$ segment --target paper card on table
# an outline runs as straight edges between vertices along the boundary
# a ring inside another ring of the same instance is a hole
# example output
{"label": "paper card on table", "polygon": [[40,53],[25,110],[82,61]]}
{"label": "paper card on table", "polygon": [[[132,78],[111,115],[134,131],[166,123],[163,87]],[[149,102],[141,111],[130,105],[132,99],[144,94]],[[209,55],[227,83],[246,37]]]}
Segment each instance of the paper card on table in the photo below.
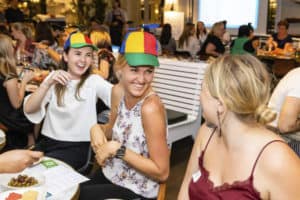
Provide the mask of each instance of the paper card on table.
{"label": "paper card on table", "polygon": [[51,168],[59,165],[53,160],[49,159],[47,160],[45,160],[41,161],[42,165],[43,165],[47,168]]}
{"label": "paper card on table", "polygon": [[85,177],[73,170],[73,169],[62,166],[59,165],[59,166],[51,168],[44,172],[44,174],[46,178],[46,186],[47,190],[50,194],[55,195],[59,194],[68,189],[77,185],[81,183],[89,180],[89,179]]}

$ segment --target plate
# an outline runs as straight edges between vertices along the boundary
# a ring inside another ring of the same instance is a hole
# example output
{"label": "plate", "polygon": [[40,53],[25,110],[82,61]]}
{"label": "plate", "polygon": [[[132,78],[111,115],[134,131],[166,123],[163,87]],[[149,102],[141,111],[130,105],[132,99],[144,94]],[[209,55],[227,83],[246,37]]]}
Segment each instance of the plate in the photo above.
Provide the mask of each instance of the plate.
{"label": "plate", "polygon": [[[44,185],[45,181],[45,179],[44,175],[38,174],[19,173],[18,173],[13,173],[15,174],[5,174],[1,175],[0,182],[1,185],[9,189],[14,189],[14,190],[18,189],[22,189],[33,188],[38,187]],[[26,175],[30,177],[34,177],[37,181],[39,183],[29,186],[19,187],[13,186],[9,186],[8,184],[11,180],[12,178],[16,178],[20,175]]]}
{"label": "plate", "polygon": [[[37,196],[36,200],[45,200],[46,198],[45,199],[46,194],[45,189],[41,187],[37,187],[35,188],[25,189],[11,190],[4,192],[0,193],[0,200],[5,200],[11,195],[15,195],[15,194],[19,195],[29,195],[29,193],[28,192],[31,191],[36,194],[37,192]],[[26,192],[28,193],[26,194],[25,194]],[[14,194],[12,193],[16,193]]]}

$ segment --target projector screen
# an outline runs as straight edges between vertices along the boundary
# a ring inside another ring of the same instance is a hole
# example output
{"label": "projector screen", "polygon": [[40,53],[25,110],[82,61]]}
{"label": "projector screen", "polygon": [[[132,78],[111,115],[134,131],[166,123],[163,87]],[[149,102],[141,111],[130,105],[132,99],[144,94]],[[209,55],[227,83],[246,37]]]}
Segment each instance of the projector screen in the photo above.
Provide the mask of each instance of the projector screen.
{"label": "projector screen", "polygon": [[266,32],[267,7],[267,0],[248,0],[244,1],[238,0],[199,0],[198,5],[198,20],[203,21],[207,27],[211,27],[214,23],[219,21],[226,20],[227,22],[227,27],[231,33],[238,29],[239,26],[251,22],[256,32],[263,34]]}

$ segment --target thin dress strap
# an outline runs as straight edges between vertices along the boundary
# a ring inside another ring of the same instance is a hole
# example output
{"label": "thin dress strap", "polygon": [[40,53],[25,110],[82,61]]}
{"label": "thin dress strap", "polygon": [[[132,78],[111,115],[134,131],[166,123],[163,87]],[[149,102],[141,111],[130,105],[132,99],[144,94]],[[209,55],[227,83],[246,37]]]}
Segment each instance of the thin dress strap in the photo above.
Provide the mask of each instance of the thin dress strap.
{"label": "thin dress strap", "polygon": [[265,149],[266,147],[275,142],[281,142],[285,143],[285,141],[279,140],[273,140],[264,145],[257,157],[254,164],[251,172],[251,176],[253,176],[254,171],[256,167],[258,161],[261,155]]}
{"label": "thin dress strap", "polygon": [[208,144],[209,144],[212,137],[217,128],[214,128],[207,142],[203,151],[203,154],[205,152],[208,146]]}

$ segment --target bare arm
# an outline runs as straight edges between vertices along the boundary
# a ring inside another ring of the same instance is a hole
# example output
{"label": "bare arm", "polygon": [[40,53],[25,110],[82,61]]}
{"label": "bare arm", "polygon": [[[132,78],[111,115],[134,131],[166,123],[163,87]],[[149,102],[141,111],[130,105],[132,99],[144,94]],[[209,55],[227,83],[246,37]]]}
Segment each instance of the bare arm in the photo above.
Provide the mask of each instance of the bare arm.
{"label": "bare arm", "polygon": [[6,89],[10,102],[15,109],[17,109],[21,107],[24,98],[25,92],[25,88],[27,83],[33,78],[34,74],[32,71],[28,70],[25,70],[21,73],[23,73],[23,77],[20,83],[19,84],[17,78],[15,78],[8,80],[4,83],[4,86]]}
{"label": "bare arm", "polygon": [[189,160],[185,174],[184,178],[182,182],[180,190],[178,196],[178,200],[187,200],[189,199],[188,192],[189,183],[191,179],[193,174],[199,170],[198,161],[199,155],[200,157],[202,147],[203,135],[206,135],[206,131],[207,133],[209,129],[204,125],[202,125],[199,130],[199,132],[195,141],[193,147]]}
{"label": "bare arm", "polygon": [[[289,148],[287,144],[276,142],[267,147],[264,151],[261,157],[258,162],[257,166],[254,173],[254,187],[258,189],[261,194],[267,194],[264,199],[277,200],[287,199],[292,200],[298,200],[300,196],[300,192],[299,188],[300,184],[300,160],[298,156]],[[260,189],[265,188],[262,190]]]}
{"label": "bare arm", "polygon": [[[167,145],[166,136],[166,124],[165,113],[164,108],[160,101],[158,97],[149,97],[144,103],[142,110],[142,119],[146,137],[147,145],[149,152],[149,158],[143,156],[134,152],[127,148],[125,155],[123,158],[124,161],[137,170],[149,177],[153,179],[161,182],[166,180],[169,174],[169,155],[170,153]],[[104,164],[106,159],[115,155],[117,150],[121,145],[119,142],[111,141],[105,144],[104,144],[97,150],[96,157],[100,165]],[[155,124],[155,129],[153,129],[153,124]]]}
{"label": "bare arm", "polygon": [[214,44],[210,43],[208,43],[206,47],[205,52],[206,54],[216,56],[217,57],[221,55],[221,54],[215,51],[216,50],[216,46]]}
{"label": "bare arm", "polygon": [[283,104],[279,115],[278,126],[279,129],[281,133],[287,133],[294,132],[300,130],[300,118],[299,120],[300,112],[300,99],[295,97],[288,97],[290,96],[286,97]]}
{"label": "bare arm", "polygon": [[49,74],[49,78],[48,76],[42,83],[38,89],[33,93],[32,94],[24,105],[24,112],[27,113],[33,113],[39,110],[41,106],[43,100],[46,95],[47,92],[51,86],[57,83],[65,85],[67,84],[71,77],[69,73],[65,71],[61,70],[57,70]]}
{"label": "bare arm", "polygon": [[[166,131],[167,129],[165,110],[163,105],[160,100],[157,96],[152,96],[146,99],[142,108],[142,118],[149,154],[149,158],[144,157],[137,153],[133,152],[128,148],[123,160],[136,169],[140,171],[146,175],[156,180],[161,182],[166,181],[169,175],[169,162],[170,152],[167,145]],[[155,128],[152,127],[155,123]]]}
{"label": "bare arm", "polygon": [[117,112],[120,101],[123,95],[123,90],[122,85],[118,84],[112,88],[111,103],[111,107],[110,111],[109,122],[106,124],[101,125],[97,124],[92,127],[90,132],[91,136],[91,144],[94,151],[95,152],[97,152],[97,149],[103,144],[107,142],[107,140],[110,140],[112,136],[112,129],[115,122],[117,116]]}

